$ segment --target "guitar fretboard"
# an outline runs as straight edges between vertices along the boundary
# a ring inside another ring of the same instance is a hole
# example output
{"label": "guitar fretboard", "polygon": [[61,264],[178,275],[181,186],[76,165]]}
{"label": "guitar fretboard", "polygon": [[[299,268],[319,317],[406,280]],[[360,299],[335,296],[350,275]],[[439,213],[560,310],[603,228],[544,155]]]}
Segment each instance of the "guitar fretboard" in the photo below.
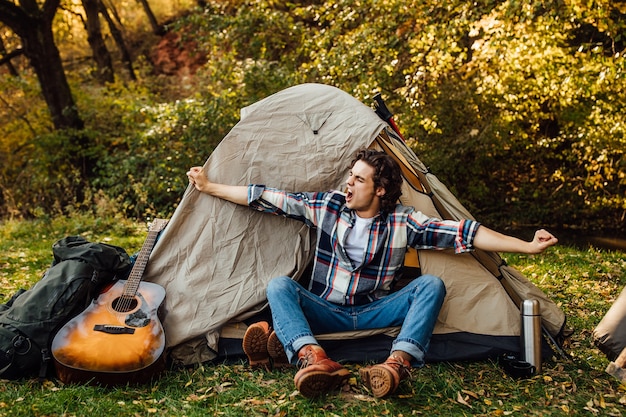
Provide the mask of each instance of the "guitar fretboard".
{"label": "guitar fretboard", "polygon": [[167,220],[156,219],[153,223],[141,249],[136,259],[123,290],[123,297],[134,298],[138,290],[144,272],[150,257],[150,254],[156,242],[158,235],[165,227],[167,223]]}

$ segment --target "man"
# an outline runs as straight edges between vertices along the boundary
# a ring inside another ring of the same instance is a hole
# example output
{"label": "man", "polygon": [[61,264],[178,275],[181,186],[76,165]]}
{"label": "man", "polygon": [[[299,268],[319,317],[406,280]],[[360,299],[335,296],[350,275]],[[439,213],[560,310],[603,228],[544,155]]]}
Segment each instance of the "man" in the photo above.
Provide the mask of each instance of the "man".
{"label": "man", "polygon": [[294,377],[295,386],[305,397],[315,397],[339,387],[350,375],[348,370],[328,357],[313,334],[394,326],[402,326],[385,363],[360,369],[360,375],[364,383],[376,397],[383,397],[394,392],[401,381],[407,377],[412,366],[422,366],[437,317],[445,296],[445,286],[439,278],[431,275],[423,275],[395,293],[391,291],[396,275],[402,266],[407,246],[422,249],[454,248],[457,254],[477,248],[489,251],[539,253],[557,243],[557,239],[545,230],[538,230],[532,240],[528,242],[493,231],[472,220],[446,221],[430,218],[412,208],[397,203],[401,193],[402,178],[399,166],[390,156],[378,151],[368,149],[357,152],[346,182],[346,192],[291,193],[259,185],[233,186],[210,182],[201,167],[193,167],[187,174],[191,183],[201,192],[262,211],[300,220],[316,230],[317,240],[312,278],[307,289],[288,277],[273,278],[268,285],[267,298],[271,309],[274,331],[270,332],[268,323],[257,323],[250,326],[244,338],[244,350],[252,362],[262,363],[269,350],[271,355],[278,357],[277,346],[283,345],[289,363],[300,362],[301,368]]}

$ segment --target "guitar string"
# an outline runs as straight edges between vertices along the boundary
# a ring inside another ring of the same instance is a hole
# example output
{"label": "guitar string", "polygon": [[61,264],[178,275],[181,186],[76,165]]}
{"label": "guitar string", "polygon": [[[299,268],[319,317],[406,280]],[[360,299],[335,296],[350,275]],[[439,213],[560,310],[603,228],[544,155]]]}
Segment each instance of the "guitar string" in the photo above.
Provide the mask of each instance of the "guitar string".
{"label": "guitar string", "polygon": [[[133,276],[133,273],[140,269],[134,267],[130,274],[135,281],[127,281],[122,295],[119,299],[114,309],[117,313],[118,319],[123,325],[124,322],[125,314],[130,311],[137,291],[139,287],[140,279],[149,257],[149,250],[154,246],[158,232],[162,230],[168,222],[166,221],[157,221],[152,226],[135,263],[135,266],[139,266],[141,270]],[[132,287],[133,288],[132,295],[130,295],[128,290],[131,286],[129,282],[133,284]],[[136,275],[140,275],[138,279],[136,279]],[[151,230],[154,228],[159,230]]]}
{"label": "guitar string", "polygon": [[[124,314],[131,310],[132,303],[135,298],[136,292],[139,286],[134,284],[137,279],[138,273],[134,273],[139,269],[135,268],[131,273],[131,279],[124,288],[124,290],[117,305],[117,312]],[[145,254],[148,248],[152,246],[155,239],[151,236],[155,233],[151,232],[145,242],[144,247],[141,251],[135,263],[135,265],[143,269],[147,263],[147,257]]]}

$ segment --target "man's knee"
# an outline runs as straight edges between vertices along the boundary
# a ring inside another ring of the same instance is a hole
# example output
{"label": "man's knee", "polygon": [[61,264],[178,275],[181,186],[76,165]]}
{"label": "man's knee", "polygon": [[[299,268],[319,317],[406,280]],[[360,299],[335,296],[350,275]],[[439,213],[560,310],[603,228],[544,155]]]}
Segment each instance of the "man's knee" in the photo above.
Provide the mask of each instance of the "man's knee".
{"label": "man's knee", "polygon": [[292,288],[294,281],[289,277],[285,276],[282,276],[271,279],[266,288],[266,293],[268,298],[275,294],[280,294],[285,292]]}
{"label": "man's knee", "polygon": [[435,289],[443,291],[445,294],[446,290],[446,284],[444,284],[443,280],[440,278],[434,275],[425,275],[420,278],[421,279],[425,279],[425,280],[427,284],[425,285],[431,286]]}
{"label": "man's knee", "polygon": [[427,274],[421,276],[416,280],[418,285],[424,288],[428,288],[431,291],[435,293],[439,293],[444,297],[446,293],[446,288],[444,282],[439,277],[432,275]]}

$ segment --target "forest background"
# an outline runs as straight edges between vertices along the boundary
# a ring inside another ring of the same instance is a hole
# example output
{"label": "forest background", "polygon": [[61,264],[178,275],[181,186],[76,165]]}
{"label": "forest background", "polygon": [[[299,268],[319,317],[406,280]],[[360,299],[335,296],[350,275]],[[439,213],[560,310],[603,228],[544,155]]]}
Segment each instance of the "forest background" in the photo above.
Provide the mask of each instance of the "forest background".
{"label": "forest background", "polygon": [[141,219],[171,216],[187,184],[185,173],[190,166],[202,164],[239,118],[239,109],[289,86],[310,81],[335,85],[369,105],[375,93],[381,93],[413,150],[480,221],[499,229],[537,225],[587,231],[622,232],[626,230],[626,60],[626,3],[606,0],[505,1],[349,0],[318,1],[228,0],[119,0],[0,0],[0,219],[65,216],[76,212]]}

